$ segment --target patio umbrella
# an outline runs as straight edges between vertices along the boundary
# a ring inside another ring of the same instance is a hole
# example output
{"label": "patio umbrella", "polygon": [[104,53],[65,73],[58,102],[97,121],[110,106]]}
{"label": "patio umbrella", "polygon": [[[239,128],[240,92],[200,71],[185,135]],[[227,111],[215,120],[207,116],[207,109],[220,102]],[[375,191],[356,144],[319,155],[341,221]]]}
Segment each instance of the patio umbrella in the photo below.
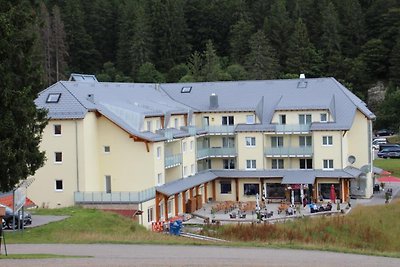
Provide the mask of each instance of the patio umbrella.
{"label": "patio umbrella", "polygon": [[385,177],[381,177],[376,180],[382,183],[389,183],[393,182],[396,183],[400,183],[400,178],[392,176],[383,176]]}
{"label": "patio umbrella", "polygon": [[336,199],[336,195],[334,186],[332,183],[330,191],[330,199],[332,203],[335,203]]}

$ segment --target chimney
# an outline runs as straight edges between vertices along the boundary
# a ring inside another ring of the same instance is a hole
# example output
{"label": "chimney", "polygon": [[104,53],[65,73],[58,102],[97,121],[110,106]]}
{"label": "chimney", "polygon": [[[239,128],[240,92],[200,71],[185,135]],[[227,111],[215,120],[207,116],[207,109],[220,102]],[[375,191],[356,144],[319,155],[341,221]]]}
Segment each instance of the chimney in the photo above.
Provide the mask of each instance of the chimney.
{"label": "chimney", "polygon": [[301,79],[305,79],[305,74],[300,74],[299,78]]}
{"label": "chimney", "polygon": [[214,109],[218,108],[218,96],[214,93],[213,92],[210,96],[210,109]]}
{"label": "chimney", "polygon": [[94,104],[95,103],[94,100],[95,102],[94,95],[95,94],[88,94],[87,96],[87,100],[92,103]]}

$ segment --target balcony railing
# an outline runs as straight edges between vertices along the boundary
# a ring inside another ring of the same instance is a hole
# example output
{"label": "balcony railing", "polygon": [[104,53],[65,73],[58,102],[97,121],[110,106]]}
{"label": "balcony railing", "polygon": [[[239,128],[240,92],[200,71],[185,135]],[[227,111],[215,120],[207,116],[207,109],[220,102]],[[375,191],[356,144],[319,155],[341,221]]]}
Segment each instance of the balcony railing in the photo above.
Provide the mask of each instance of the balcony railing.
{"label": "balcony railing", "polygon": [[276,132],[291,133],[309,133],[311,124],[302,124],[294,125],[296,124],[291,125],[285,124],[278,124],[276,125],[275,126],[275,130]]}
{"label": "balcony railing", "polygon": [[204,130],[205,130],[210,134],[233,134],[236,126],[234,125],[217,125],[219,126],[214,125],[204,126]]}
{"label": "balcony railing", "polygon": [[279,147],[269,148],[265,149],[265,156],[285,156],[289,157],[292,156],[296,157],[303,156],[309,156],[311,157],[313,153],[313,147],[311,146],[305,146],[303,147]]}
{"label": "balcony railing", "polygon": [[182,162],[182,154],[174,154],[176,155],[165,156],[165,168],[169,168],[177,166],[181,164]]}
{"label": "balcony railing", "polygon": [[202,148],[197,150],[197,159],[207,158],[212,157],[235,157],[237,153],[236,152],[236,148],[227,148],[219,147],[217,148]]}
{"label": "balcony railing", "polygon": [[124,192],[113,192],[109,193],[103,192],[74,192],[74,199],[75,203],[99,204],[104,203],[141,203],[155,198],[155,187],[140,191]]}

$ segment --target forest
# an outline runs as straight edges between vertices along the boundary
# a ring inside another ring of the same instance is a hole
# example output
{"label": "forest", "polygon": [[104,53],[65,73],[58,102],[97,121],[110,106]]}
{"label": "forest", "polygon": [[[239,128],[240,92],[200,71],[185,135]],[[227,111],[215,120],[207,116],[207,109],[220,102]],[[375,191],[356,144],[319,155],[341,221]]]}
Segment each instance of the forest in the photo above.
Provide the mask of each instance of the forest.
{"label": "forest", "polygon": [[[38,16],[37,30],[40,42],[38,48],[44,72],[42,80],[45,87],[68,77],[70,73],[80,73],[95,74],[100,81],[140,82],[184,82],[240,80],[281,79],[297,78],[301,72],[308,77],[334,77],[366,102],[377,116],[375,128],[390,128],[398,132],[400,125],[400,68],[400,0],[90,0],[49,0],[37,2],[36,9]],[[370,92],[372,87],[380,90]]]}

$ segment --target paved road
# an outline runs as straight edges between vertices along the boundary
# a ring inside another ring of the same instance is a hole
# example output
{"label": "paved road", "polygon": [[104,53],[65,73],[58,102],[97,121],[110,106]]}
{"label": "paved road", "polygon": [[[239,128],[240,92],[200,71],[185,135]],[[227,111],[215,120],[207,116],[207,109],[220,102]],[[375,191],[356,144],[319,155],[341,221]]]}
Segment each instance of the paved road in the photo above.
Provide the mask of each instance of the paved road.
{"label": "paved road", "polygon": [[361,266],[366,267],[379,266],[396,267],[400,266],[400,259],[328,252],[297,250],[256,248],[237,248],[206,246],[172,246],[150,245],[121,245],[103,244],[75,245],[53,244],[32,245],[26,244],[15,244],[7,246],[9,253],[15,254],[22,253],[45,253],[69,255],[92,256],[88,258],[45,259],[35,260],[0,260],[1,267],[32,266],[104,266],[290,266]]}

